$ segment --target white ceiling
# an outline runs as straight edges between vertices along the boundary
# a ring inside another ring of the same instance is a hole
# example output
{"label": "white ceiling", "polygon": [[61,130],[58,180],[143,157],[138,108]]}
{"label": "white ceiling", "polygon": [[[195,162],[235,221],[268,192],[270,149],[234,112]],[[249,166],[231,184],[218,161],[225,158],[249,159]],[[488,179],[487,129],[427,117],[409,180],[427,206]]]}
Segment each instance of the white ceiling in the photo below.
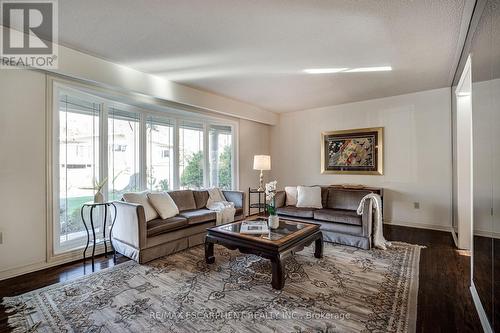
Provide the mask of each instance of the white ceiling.
{"label": "white ceiling", "polygon": [[[105,0],[59,0],[59,39],[63,45],[187,85],[229,97],[276,112],[284,112],[357,101],[449,86],[461,50],[460,35],[464,33],[469,17],[462,17],[466,0],[261,0],[173,0],[169,1]],[[351,67],[392,66],[393,72],[320,74],[314,75],[303,73],[304,68]]]}

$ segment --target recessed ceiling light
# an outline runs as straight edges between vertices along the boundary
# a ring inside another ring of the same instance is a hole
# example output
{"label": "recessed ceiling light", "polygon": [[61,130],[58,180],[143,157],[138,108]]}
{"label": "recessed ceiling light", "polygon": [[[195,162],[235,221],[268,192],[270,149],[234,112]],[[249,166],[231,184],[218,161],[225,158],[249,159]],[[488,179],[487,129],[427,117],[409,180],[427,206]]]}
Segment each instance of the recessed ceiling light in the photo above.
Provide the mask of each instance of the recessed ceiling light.
{"label": "recessed ceiling light", "polygon": [[378,67],[367,67],[355,68],[347,70],[345,71],[350,73],[357,72],[370,72],[387,71],[391,71],[393,67],[389,66],[382,66]]}
{"label": "recessed ceiling light", "polygon": [[311,68],[309,69],[304,69],[303,72],[310,74],[321,74],[336,73],[344,71],[348,69],[349,68]]}

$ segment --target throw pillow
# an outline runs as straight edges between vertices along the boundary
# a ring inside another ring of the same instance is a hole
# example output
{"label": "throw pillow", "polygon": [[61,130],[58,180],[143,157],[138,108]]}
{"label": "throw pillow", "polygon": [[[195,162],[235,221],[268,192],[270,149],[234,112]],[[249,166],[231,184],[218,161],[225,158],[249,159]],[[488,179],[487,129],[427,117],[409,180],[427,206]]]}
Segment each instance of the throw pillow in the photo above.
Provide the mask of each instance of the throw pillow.
{"label": "throw pillow", "polygon": [[147,192],[132,192],[130,193],[124,193],[123,195],[123,199],[125,202],[138,204],[142,205],[144,209],[146,222],[158,218],[159,216],[157,212],[151,204],[147,196]]}
{"label": "throw pillow", "polygon": [[297,186],[297,203],[296,207],[305,208],[322,208],[321,187],[315,186],[311,187],[303,186]]}
{"label": "throw pillow", "polygon": [[287,186],[285,187],[286,199],[286,206],[295,206],[297,203],[297,194],[298,196],[297,187],[295,186]]}
{"label": "throw pillow", "polygon": [[162,219],[167,219],[177,215],[179,212],[178,208],[174,201],[167,192],[161,192],[159,193],[148,193],[148,197],[152,205],[156,210],[159,214]]}
{"label": "throw pillow", "polygon": [[207,190],[209,194],[209,198],[210,198],[212,202],[218,202],[227,201],[222,192],[220,188],[213,187],[215,188],[211,188],[207,189]]}

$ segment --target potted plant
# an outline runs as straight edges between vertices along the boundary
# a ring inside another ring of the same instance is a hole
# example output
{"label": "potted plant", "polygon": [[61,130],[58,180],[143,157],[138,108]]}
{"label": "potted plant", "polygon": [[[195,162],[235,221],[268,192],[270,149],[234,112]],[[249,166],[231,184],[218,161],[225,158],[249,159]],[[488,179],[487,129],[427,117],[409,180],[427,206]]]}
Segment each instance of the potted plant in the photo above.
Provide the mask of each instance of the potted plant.
{"label": "potted plant", "polygon": [[94,203],[103,203],[104,201],[104,197],[102,192],[101,192],[108,179],[106,178],[99,182],[98,180],[94,178],[94,183],[92,187],[79,187],[82,189],[95,191],[94,198]]}
{"label": "potted plant", "polygon": [[279,226],[279,216],[277,215],[275,198],[276,192],[277,182],[276,180],[266,184],[265,187],[266,200],[267,204],[266,203],[267,212],[269,213],[268,222],[269,228],[273,229],[277,229]]}
{"label": "potted plant", "polygon": [[104,201],[104,197],[101,191],[107,181],[107,178],[106,178],[99,182],[96,179],[94,185],[94,189],[96,192],[94,196],[94,203],[103,203]]}

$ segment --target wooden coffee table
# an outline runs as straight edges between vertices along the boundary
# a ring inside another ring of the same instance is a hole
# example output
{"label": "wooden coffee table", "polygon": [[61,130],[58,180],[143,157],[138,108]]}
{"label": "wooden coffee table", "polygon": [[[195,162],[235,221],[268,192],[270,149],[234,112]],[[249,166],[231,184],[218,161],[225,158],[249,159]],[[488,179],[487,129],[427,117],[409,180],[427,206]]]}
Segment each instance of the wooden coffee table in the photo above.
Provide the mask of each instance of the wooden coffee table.
{"label": "wooden coffee table", "polygon": [[270,260],[272,265],[272,287],[279,290],[283,288],[285,283],[285,274],[284,259],[300,251],[305,247],[315,242],[315,250],[314,257],[321,258],[323,254],[323,240],[321,232],[318,225],[310,223],[293,221],[280,218],[280,224],[278,229],[272,229],[269,233],[262,235],[240,234],[241,221],[208,228],[205,240],[205,259],[208,264],[215,263],[214,250],[214,244],[219,244],[224,246],[229,249],[234,250],[238,249],[241,253],[250,254],[254,254]]}

